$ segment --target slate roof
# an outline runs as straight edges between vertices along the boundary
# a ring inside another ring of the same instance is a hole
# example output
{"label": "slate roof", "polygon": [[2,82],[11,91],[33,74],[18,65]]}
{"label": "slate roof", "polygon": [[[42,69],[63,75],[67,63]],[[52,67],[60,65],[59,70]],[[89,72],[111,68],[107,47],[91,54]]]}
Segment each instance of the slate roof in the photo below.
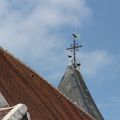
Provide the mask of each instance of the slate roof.
{"label": "slate roof", "polygon": [[66,70],[64,76],[63,76],[61,81],[58,87],[58,88],[62,93],[76,104],[86,112],[90,114],[91,116],[95,118],[95,120],[104,120],[104,118],[102,116],[95,103],[86,85],[79,70],[76,69],[73,65],[69,65]]}
{"label": "slate roof", "polygon": [[33,71],[28,67],[22,63],[17,59],[7,52],[1,48],[0,49],[0,91],[10,106],[17,105],[15,104],[21,103],[25,104],[28,108],[32,120],[93,120],[93,118],[88,114],[79,108],[77,107],[64,96],[56,89],[54,88],[46,81],[40,76]]}

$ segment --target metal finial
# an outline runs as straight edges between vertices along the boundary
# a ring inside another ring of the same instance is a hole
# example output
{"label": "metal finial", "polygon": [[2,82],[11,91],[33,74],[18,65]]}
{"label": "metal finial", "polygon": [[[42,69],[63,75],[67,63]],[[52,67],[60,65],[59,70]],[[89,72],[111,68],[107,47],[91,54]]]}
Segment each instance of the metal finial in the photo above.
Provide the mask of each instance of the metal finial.
{"label": "metal finial", "polygon": [[81,65],[79,64],[81,63],[77,63],[76,57],[76,53],[79,49],[79,48],[83,46],[81,45],[79,45],[76,41],[76,39],[80,36],[74,33],[73,34],[73,43],[70,45],[72,46],[66,49],[69,50],[73,53],[72,54],[73,63],[72,63],[75,68],[79,67],[78,66],[78,64]]}

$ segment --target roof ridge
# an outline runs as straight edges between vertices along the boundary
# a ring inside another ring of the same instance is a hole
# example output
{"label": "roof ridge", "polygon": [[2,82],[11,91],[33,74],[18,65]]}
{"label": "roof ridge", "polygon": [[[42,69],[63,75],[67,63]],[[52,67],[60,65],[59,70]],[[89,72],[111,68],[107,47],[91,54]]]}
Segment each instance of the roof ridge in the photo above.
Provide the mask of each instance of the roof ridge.
{"label": "roof ridge", "polygon": [[[26,68],[31,72],[35,74],[39,77],[43,79],[45,81],[48,81],[46,80],[38,73],[36,73],[38,72],[32,69],[32,68],[19,58],[15,56],[10,52],[9,51],[4,49],[4,48],[0,46],[0,51],[1,51],[6,54],[15,59],[19,64],[23,65],[24,68]],[[47,82],[47,83],[48,83],[49,82]],[[50,85],[51,85],[51,84],[50,83]]]}

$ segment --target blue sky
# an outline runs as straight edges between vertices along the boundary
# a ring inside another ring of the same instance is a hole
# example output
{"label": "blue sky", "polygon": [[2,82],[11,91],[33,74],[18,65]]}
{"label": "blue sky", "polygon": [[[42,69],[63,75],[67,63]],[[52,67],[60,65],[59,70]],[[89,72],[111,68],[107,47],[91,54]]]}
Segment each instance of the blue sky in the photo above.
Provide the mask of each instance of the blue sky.
{"label": "blue sky", "polygon": [[59,0],[61,1],[53,0],[45,0],[47,1],[39,0],[0,0],[0,46],[6,49],[12,53],[27,65],[29,66],[46,79],[55,87],[59,84],[61,78],[68,64],[67,53],[65,49],[68,47],[72,40],[72,33],[77,32],[81,34],[81,38],[79,41],[83,46],[83,47],[78,54],[78,58],[81,63],[81,72],[90,91],[96,103],[104,116],[105,120],[115,120],[119,118],[120,100],[120,51],[119,43],[120,35],[120,14],[119,16],[120,6],[119,8],[120,1],[118,0],[111,1],[107,0],[96,1],[96,0]]}

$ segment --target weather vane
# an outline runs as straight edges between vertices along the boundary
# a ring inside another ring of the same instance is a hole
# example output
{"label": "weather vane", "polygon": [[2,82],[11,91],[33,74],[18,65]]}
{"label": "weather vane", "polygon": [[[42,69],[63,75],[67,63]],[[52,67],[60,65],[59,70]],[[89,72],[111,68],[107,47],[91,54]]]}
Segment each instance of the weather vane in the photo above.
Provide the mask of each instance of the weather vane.
{"label": "weather vane", "polygon": [[81,36],[78,34],[74,33],[72,34],[73,36],[73,43],[70,45],[72,46],[66,49],[71,51],[70,52],[72,53],[72,55],[68,55],[68,57],[72,59],[72,63],[75,68],[76,68],[81,65],[79,64],[81,63],[77,63],[76,57],[76,53],[79,49],[79,48],[83,46],[81,45],[80,45],[75,41]]}

